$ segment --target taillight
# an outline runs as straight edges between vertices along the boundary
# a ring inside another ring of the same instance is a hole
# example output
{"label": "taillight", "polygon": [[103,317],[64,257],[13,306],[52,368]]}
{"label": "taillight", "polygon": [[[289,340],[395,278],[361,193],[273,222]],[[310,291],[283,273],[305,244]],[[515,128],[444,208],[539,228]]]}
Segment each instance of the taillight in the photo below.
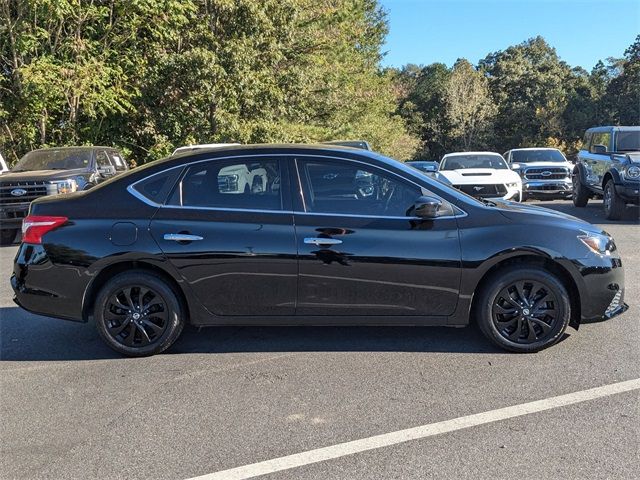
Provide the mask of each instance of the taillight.
{"label": "taillight", "polygon": [[22,225],[22,243],[41,244],[42,242],[42,236],[67,222],[68,218],[59,216],[47,216],[29,215],[24,218]]}

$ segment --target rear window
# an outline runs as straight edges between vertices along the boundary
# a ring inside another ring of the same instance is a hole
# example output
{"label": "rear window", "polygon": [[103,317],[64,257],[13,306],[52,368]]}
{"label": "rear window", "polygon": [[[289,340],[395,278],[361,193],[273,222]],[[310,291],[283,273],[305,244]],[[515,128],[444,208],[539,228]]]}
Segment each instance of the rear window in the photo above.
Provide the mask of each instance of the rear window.
{"label": "rear window", "polygon": [[157,204],[163,204],[182,170],[179,168],[175,168],[164,172],[156,174],[135,183],[132,187],[135,191],[150,201]]}

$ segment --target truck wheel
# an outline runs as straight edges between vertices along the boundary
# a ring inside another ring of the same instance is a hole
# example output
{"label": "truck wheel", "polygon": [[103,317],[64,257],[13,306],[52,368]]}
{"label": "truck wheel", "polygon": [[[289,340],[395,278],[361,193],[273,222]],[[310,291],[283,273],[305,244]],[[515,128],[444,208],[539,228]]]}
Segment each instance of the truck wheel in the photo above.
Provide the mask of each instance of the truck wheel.
{"label": "truck wheel", "polygon": [[572,185],[573,187],[573,193],[572,197],[574,206],[579,207],[585,207],[589,200],[590,195],[588,189],[584,187],[581,180],[581,176],[578,171],[573,177]]}
{"label": "truck wheel", "polygon": [[614,182],[611,178],[606,184],[604,190],[603,201],[604,209],[606,218],[610,220],[619,220],[623,217],[626,207],[626,203],[616,194]]}
{"label": "truck wheel", "polygon": [[10,229],[8,230],[1,230],[0,233],[0,245],[11,245],[14,241],[16,237],[18,230],[16,229]]}
{"label": "truck wheel", "polygon": [[121,273],[110,279],[99,292],[95,303],[94,316],[98,331],[105,342],[114,350],[124,355],[136,357],[161,353],[172,345],[180,335],[185,324],[185,308],[173,288],[160,278],[145,271],[134,270]]}
{"label": "truck wheel", "polygon": [[552,345],[560,339],[568,326],[571,316],[569,295],[561,281],[553,274],[538,266],[514,265],[496,272],[481,286],[474,311],[478,325],[485,336],[496,345],[506,350],[525,353],[539,351]]}

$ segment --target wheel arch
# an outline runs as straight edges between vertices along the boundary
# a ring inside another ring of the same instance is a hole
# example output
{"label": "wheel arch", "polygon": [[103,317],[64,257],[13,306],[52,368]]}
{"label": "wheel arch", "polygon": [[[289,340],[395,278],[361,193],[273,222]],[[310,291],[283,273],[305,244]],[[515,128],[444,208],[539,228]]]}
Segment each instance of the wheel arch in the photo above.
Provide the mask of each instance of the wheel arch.
{"label": "wheel arch", "polygon": [[614,184],[619,183],[621,182],[621,178],[619,173],[616,169],[612,169],[607,171],[603,177],[602,184],[602,186],[601,184],[603,191],[608,181],[611,179],[613,180]]}
{"label": "wheel arch", "polygon": [[560,263],[545,255],[524,252],[506,258],[500,259],[488,268],[477,282],[475,287],[470,309],[470,319],[476,318],[475,311],[477,307],[477,301],[478,297],[475,293],[481,288],[484,282],[493,275],[505,268],[515,265],[537,266],[541,267],[557,276],[567,290],[569,296],[571,308],[571,312],[570,327],[578,328],[581,317],[581,303],[580,292],[576,283],[570,272]]}
{"label": "wheel arch", "polygon": [[151,273],[159,277],[170,285],[177,295],[185,310],[186,316],[186,323],[190,323],[190,316],[189,303],[186,295],[183,289],[177,281],[163,268],[149,262],[134,260],[127,260],[110,264],[102,269],[90,283],[87,288],[84,295],[82,309],[82,318],[86,322],[93,309],[97,295],[100,290],[106,283],[109,279],[118,274],[126,271],[139,270]]}

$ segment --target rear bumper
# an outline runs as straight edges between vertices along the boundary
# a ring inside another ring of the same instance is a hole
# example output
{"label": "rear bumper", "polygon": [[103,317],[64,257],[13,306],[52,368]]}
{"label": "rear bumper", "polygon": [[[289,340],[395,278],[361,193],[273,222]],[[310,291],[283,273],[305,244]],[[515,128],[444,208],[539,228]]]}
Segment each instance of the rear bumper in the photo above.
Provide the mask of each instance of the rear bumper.
{"label": "rear bumper", "polygon": [[14,302],[23,309],[33,313],[74,321],[84,321],[81,308],[83,296],[88,279],[81,275],[77,267],[68,267],[52,263],[41,245],[21,244],[14,262],[14,271],[11,276],[10,281],[14,294]]}

